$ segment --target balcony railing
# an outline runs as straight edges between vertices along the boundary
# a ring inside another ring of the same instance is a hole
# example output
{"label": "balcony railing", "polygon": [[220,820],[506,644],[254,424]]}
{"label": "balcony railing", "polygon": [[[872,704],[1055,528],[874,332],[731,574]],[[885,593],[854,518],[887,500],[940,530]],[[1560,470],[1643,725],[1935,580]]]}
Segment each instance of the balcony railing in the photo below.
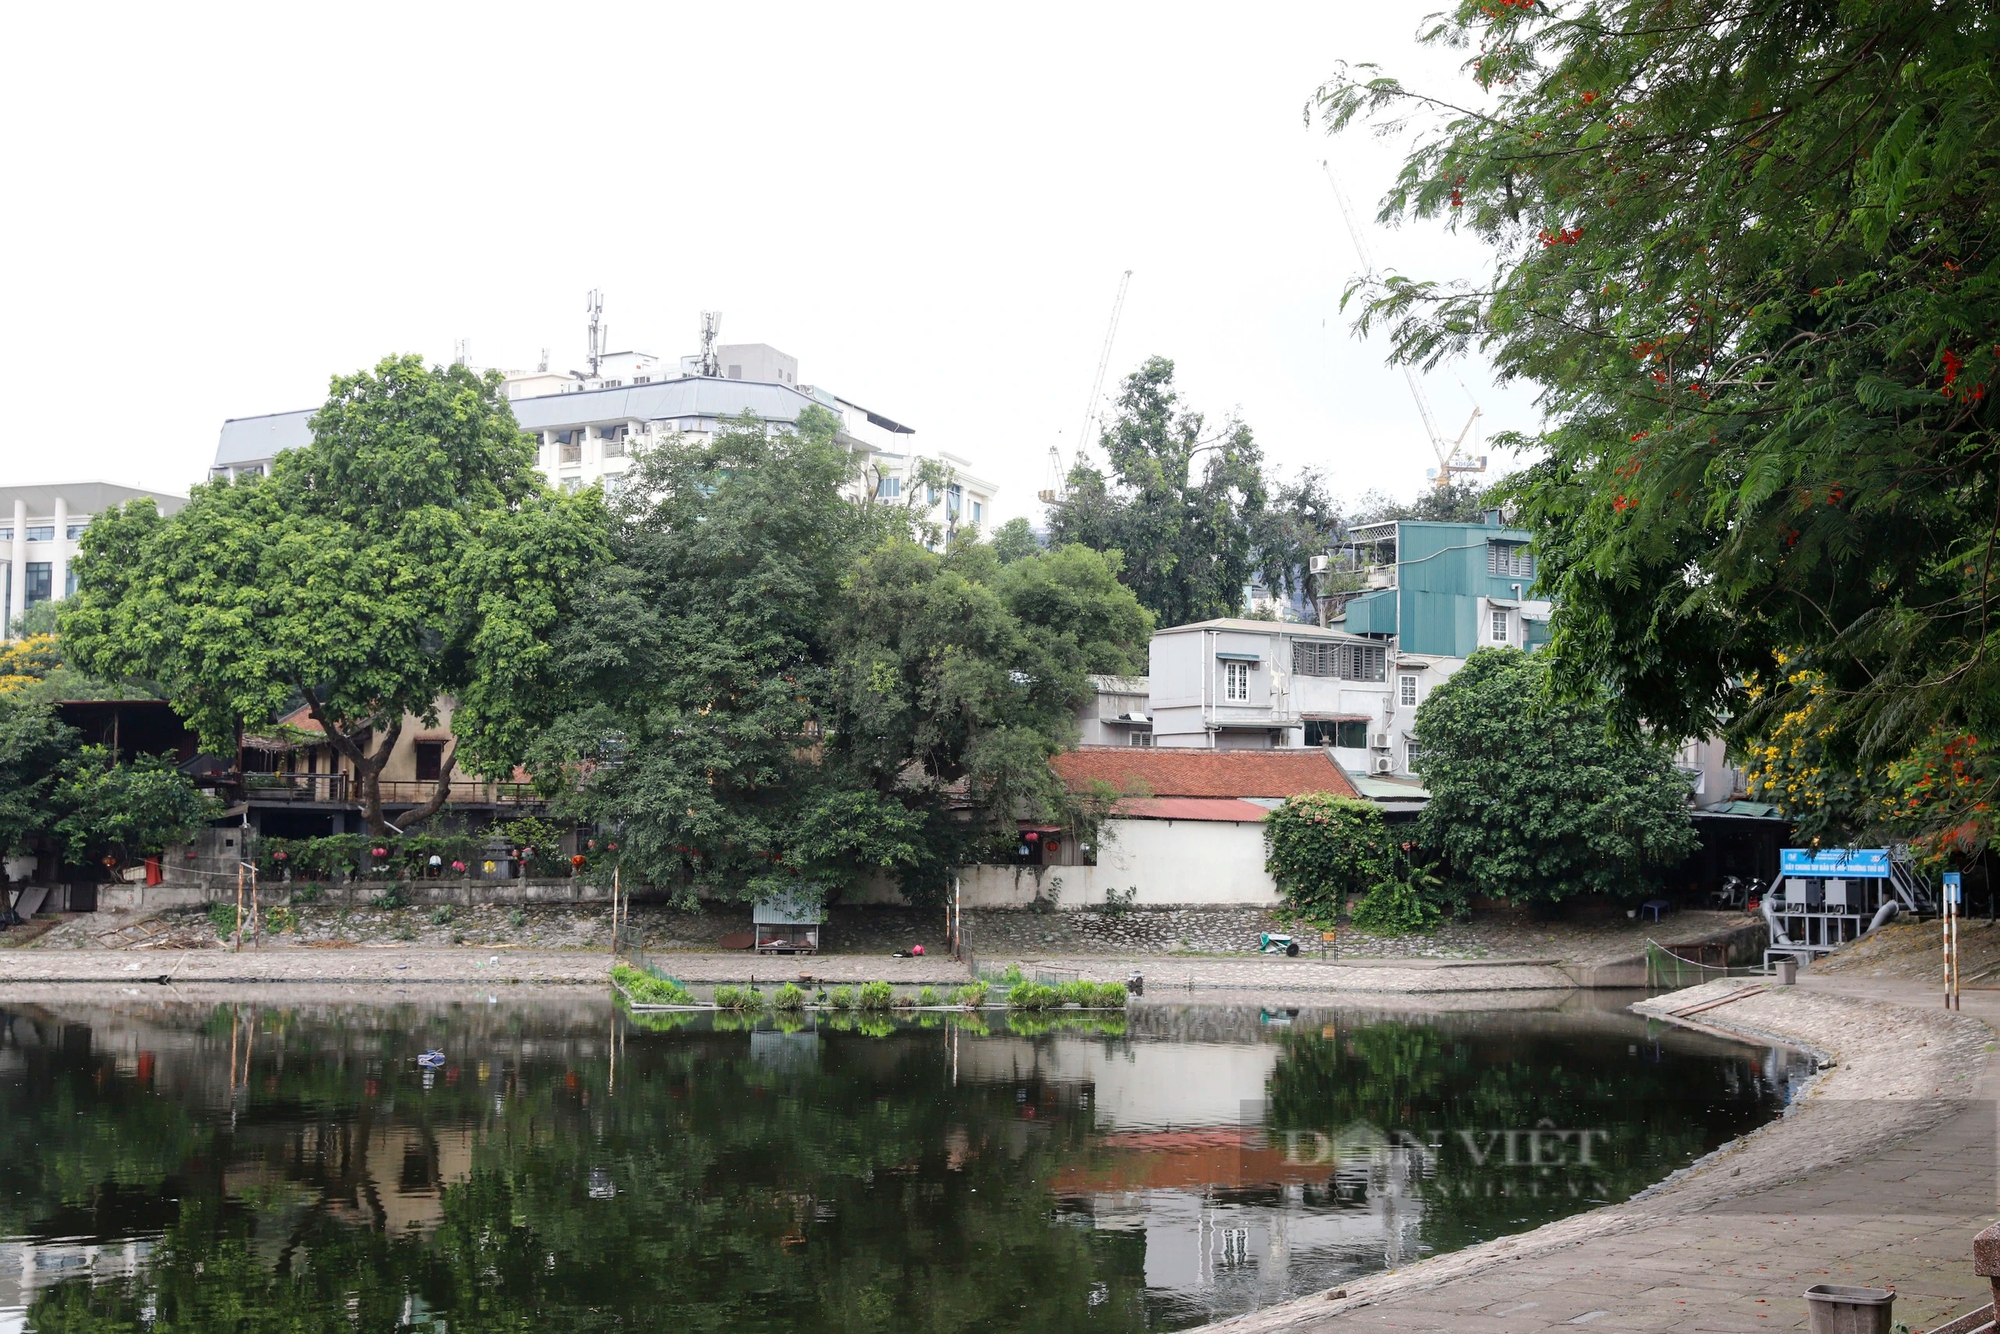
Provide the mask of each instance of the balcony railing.
{"label": "balcony railing", "polygon": [[[246,773],[243,778],[247,796],[254,801],[351,804],[360,800],[360,787],[344,774]],[[527,804],[541,800],[531,784],[454,778],[445,804]],[[379,783],[381,800],[390,805],[419,805],[429,800],[437,787],[436,781],[384,780]]]}
{"label": "balcony railing", "polygon": [[[447,804],[517,804],[535,802],[541,800],[531,784],[454,778],[446,799]],[[435,781],[384,780],[379,784],[384,804],[420,804],[431,799],[437,785]]]}

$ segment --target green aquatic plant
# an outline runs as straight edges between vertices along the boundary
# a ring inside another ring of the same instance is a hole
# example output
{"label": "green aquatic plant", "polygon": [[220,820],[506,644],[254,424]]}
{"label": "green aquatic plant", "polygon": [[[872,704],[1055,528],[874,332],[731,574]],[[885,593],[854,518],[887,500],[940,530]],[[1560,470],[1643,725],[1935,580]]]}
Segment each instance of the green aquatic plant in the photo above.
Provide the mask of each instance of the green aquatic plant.
{"label": "green aquatic plant", "polygon": [[856,1004],[856,993],[854,987],[842,986],[831,990],[829,1003],[837,1010],[844,1011],[853,1009]]}
{"label": "green aquatic plant", "polygon": [[795,984],[787,983],[779,986],[772,999],[773,1007],[781,1011],[797,1011],[803,1009],[805,1002],[805,992]]}
{"label": "green aquatic plant", "polygon": [[983,981],[977,981],[957,989],[954,993],[954,1000],[957,1004],[972,1008],[978,1008],[984,1004],[989,990],[989,984]]}
{"label": "green aquatic plant", "polygon": [[717,987],[714,992],[714,1003],[720,1011],[744,1012],[763,1009],[766,1002],[762,993],[752,988],[725,985]]}
{"label": "green aquatic plant", "polygon": [[657,977],[621,962],[613,965],[610,976],[636,1004],[688,1005],[694,1003],[694,996],[677,982],[671,979]]}
{"label": "green aquatic plant", "polygon": [[894,992],[892,986],[885,981],[873,981],[865,984],[861,987],[858,1000],[859,1009],[868,1010],[885,1010],[890,1008],[894,1002]]}

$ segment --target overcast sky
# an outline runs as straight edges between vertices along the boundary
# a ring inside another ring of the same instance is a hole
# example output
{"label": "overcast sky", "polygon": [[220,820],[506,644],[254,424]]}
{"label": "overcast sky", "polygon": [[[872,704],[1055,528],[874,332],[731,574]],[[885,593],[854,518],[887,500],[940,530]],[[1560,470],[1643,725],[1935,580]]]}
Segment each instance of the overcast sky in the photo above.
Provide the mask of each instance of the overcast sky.
{"label": "overcast sky", "polygon": [[[463,337],[478,365],[582,364],[587,290],[602,289],[611,345],[675,356],[694,350],[700,310],[721,310],[723,341],[768,342],[799,358],[802,377],[917,428],[920,443],[962,453],[1002,486],[1001,517],[1034,513],[1051,443],[1072,453],[1121,271],[1134,270],[1106,390],[1148,354],[1171,356],[1189,401],[1215,417],[1240,412],[1279,467],[1320,467],[1340,494],[1416,493],[1434,462],[1401,375],[1349,332],[1337,298],[1358,263],[1319,163],[1329,156],[1366,215],[1396,169],[1397,146],[1304,126],[1301,106],[1342,58],[1462,89],[1455,58],[1415,44],[1420,7],[1317,5],[713,6],[14,6],[0,50],[9,231],[1,360],[15,406],[2,475],[8,484],[100,479],[180,492],[205,475],[223,419],[316,405],[330,377],[406,350],[445,362]],[[1428,381],[1440,424],[1454,434],[1478,400],[1484,432],[1535,426],[1531,397],[1471,364]],[[1477,245],[1428,226],[1396,232],[1370,226],[1379,264],[1427,276],[1475,275],[1486,267]]]}

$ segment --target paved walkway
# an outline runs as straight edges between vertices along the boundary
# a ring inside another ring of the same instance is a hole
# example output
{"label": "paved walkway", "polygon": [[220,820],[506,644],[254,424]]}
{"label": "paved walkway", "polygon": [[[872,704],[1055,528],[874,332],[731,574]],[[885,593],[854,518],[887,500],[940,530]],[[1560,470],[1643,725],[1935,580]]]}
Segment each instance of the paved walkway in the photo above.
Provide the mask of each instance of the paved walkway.
{"label": "paved walkway", "polygon": [[[1692,1017],[1745,1032],[1790,1029],[1818,1047],[1838,1047],[1840,1062],[1792,1115],[1751,1136],[1649,1199],[1596,1212],[1348,1286],[1343,1297],[1309,1298],[1209,1327],[1233,1333],[1451,1330],[1455,1334],[1523,1334],[1591,1327],[1622,1332],[1805,1329],[1804,1290],[1816,1282],[1889,1287],[1899,1292],[1895,1319],[1921,1331],[1989,1301],[1988,1284],[1971,1273],[1971,1237],[2000,1215],[1994,1102],[2000,1083],[1990,1025],[2000,1024],[2000,992],[1965,993],[1963,1017],[1946,1016],[1934,989],[1905,982],[1832,976],[1806,979],[1786,993],[1764,992]],[[1815,1156],[1839,1157],[1842,1144],[1863,1146],[1856,1159],[1800,1177],[1796,1164]]]}

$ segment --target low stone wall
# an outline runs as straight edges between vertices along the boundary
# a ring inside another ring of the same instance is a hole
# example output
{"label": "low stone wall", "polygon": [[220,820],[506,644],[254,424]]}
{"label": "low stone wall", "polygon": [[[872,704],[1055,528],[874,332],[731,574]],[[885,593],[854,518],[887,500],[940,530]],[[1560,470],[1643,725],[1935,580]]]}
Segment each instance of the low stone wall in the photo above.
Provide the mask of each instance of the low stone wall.
{"label": "low stone wall", "polygon": [[[401,896],[410,904],[469,906],[485,904],[609,904],[611,888],[573,878],[550,880],[428,879],[395,881]],[[234,902],[238,888],[232,879],[199,884],[168,883],[152,886],[128,884],[103,886],[97,900],[100,911],[152,911],[180,907],[198,907],[213,902]],[[260,899],[266,906],[287,903],[296,888],[320,890],[318,901],[348,907],[368,906],[391,882],[374,880],[341,883],[296,884],[263,882],[258,886]],[[662,893],[641,891],[633,895],[635,901],[665,897]]]}

